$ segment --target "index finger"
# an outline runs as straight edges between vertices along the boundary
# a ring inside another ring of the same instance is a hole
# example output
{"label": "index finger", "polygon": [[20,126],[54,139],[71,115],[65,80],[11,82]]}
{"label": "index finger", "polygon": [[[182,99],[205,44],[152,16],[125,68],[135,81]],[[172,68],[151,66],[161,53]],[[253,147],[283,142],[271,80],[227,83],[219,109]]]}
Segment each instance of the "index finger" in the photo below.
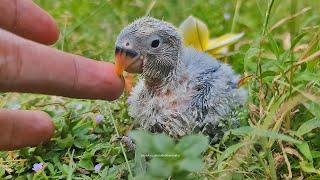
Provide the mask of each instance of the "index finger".
{"label": "index finger", "polygon": [[30,0],[1,0],[0,7],[0,28],[5,29],[25,38],[44,44],[52,44],[57,41],[59,35],[59,31],[55,22],[51,16],[44,11],[38,6]]}
{"label": "index finger", "polygon": [[124,86],[124,82],[120,77],[116,75],[113,64],[109,63],[96,61],[79,56],[63,52],[41,44],[26,40],[6,31],[0,29],[0,92],[18,92],[37,93],[53,95],[57,95],[76,98],[95,99],[104,99],[113,100],[119,97],[122,93]]}

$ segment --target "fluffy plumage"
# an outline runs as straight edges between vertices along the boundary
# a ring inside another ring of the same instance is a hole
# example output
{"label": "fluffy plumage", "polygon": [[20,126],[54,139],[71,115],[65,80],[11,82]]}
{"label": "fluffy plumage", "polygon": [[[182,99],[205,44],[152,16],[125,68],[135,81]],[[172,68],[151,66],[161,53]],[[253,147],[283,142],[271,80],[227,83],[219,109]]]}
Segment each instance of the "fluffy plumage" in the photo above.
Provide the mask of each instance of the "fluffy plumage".
{"label": "fluffy plumage", "polygon": [[[231,67],[218,61],[205,53],[197,51],[191,47],[184,47],[180,36],[177,30],[171,24],[149,17],[145,17],[135,21],[124,29],[119,36],[116,45],[123,47],[127,45],[128,48],[133,50],[143,57],[142,74],[140,80],[134,88],[128,100],[130,104],[129,109],[129,114],[140,122],[141,127],[152,132],[164,132],[176,137],[183,136],[187,134],[201,132],[210,136],[213,142],[217,141],[223,134],[226,130],[239,124],[236,113],[238,109],[242,107],[245,102],[247,95],[246,90],[237,88],[237,84],[239,80],[239,75],[235,74]],[[160,43],[158,47],[154,48],[152,43],[159,40]]]}

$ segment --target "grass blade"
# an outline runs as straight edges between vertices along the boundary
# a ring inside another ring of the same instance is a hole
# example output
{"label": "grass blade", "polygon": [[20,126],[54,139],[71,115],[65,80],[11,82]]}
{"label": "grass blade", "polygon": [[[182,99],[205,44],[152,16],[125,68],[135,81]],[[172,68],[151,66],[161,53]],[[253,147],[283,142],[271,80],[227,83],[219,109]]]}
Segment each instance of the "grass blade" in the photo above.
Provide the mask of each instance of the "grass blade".
{"label": "grass blade", "polygon": [[311,119],[313,120],[309,120],[302,124],[299,128],[296,133],[297,133],[298,136],[302,136],[313,130],[313,129],[320,128],[320,120],[318,119]]}
{"label": "grass blade", "polygon": [[251,136],[253,135],[261,137],[271,138],[272,139],[276,139],[289,142],[296,144],[300,144],[302,142],[300,141],[295,139],[289,136],[272,131],[258,128],[248,126],[244,126],[230,131],[231,133],[231,134],[244,136],[251,135]]}

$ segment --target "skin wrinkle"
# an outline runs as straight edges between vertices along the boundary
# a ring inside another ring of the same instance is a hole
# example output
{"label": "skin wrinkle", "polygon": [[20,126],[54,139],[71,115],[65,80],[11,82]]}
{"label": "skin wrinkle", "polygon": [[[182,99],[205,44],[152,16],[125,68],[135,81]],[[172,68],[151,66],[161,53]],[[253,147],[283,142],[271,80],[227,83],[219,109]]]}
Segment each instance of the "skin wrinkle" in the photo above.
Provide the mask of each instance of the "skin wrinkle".
{"label": "skin wrinkle", "polygon": [[[12,44],[9,44],[9,46],[5,46],[3,43],[2,47],[0,44],[0,86],[2,81],[3,84],[1,85],[6,85],[9,80],[9,72],[10,72],[9,68],[10,62],[11,60],[8,58],[12,58],[9,53],[10,49],[13,49],[13,47],[10,48],[10,45],[13,46]],[[2,32],[3,33],[0,28],[0,38],[6,36],[1,36]],[[6,41],[6,39],[0,39],[0,41]]]}
{"label": "skin wrinkle", "polygon": [[21,54],[22,54],[21,49],[24,48],[20,46],[24,46],[23,45],[15,43],[13,46],[14,46],[14,52],[16,52],[16,59],[15,57],[16,65],[16,70],[13,76],[12,82],[13,80],[13,82],[19,79],[21,75],[23,64],[23,62],[21,58],[22,57]]}
{"label": "skin wrinkle", "polygon": [[15,128],[16,120],[14,117],[11,121],[10,119],[11,125],[10,135],[9,142],[9,147],[8,148],[12,149],[10,148],[14,147],[13,141],[14,143],[13,139],[14,135],[14,131],[16,127]]}
{"label": "skin wrinkle", "polygon": [[[5,77],[3,79],[6,85],[10,82],[17,80],[21,72],[22,65],[20,45],[15,43],[11,43],[11,44],[0,46],[0,49],[3,51],[0,51],[0,61],[2,61],[0,64],[0,73],[1,77]],[[12,56],[10,52],[10,49],[18,55],[15,57]],[[0,41],[2,41],[6,42],[6,40],[1,40],[0,38]],[[9,69],[13,67],[14,67],[12,71],[12,69]],[[0,34],[2,33],[1,31]],[[8,75],[11,74],[13,75]],[[10,79],[8,78],[11,77]]]}
{"label": "skin wrinkle", "polygon": [[74,77],[73,82],[72,89],[78,90],[78,86],[79,88],[78,83],[79,83],[78,80],[78,75],[79,77],[78,71],[78,67],[79,69],[77,58],[79,57],[75,56],[72,60],[74,65]]}
{"label": "skin wrinkle", "polygon": [[11,29],[15,30],[18,24],[18,20],[20,16],[19,14],[18,7],[18,2],[17,1],[19,0],[14,0],[14,17],[11,27]]}
{"label": "skin wrinkle", "polygon": [[[6,48],[2,47],[0,43],[0,76],[1,80],[3,77],[5,81],[8,77],[7,75],[8,73],[7,74],[8,67],[7,69],[8,64],[7,66],[6,53],[7,55],[6,50]],[[1,36],[1,32],[0,30],[0,34]],[[1,42],[1,38],[0,40]],[[1,83],[0,85],[1,87]]]}

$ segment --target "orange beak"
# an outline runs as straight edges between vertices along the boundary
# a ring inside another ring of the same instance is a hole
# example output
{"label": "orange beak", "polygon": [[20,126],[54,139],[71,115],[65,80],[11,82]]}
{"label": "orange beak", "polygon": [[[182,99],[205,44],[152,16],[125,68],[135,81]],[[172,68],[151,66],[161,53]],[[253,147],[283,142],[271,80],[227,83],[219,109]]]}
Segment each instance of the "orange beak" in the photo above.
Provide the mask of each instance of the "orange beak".
{"label": "orange beak", "polygon": [[118,76],[121,76],[123,73],[123,71],[126,71],[130,73],[140,73],[142,72],[143,58],[142,56],[138,56],[138,53],[132,50],[116,47],[115,54],[116,59],[115,60],[115,71]]}

